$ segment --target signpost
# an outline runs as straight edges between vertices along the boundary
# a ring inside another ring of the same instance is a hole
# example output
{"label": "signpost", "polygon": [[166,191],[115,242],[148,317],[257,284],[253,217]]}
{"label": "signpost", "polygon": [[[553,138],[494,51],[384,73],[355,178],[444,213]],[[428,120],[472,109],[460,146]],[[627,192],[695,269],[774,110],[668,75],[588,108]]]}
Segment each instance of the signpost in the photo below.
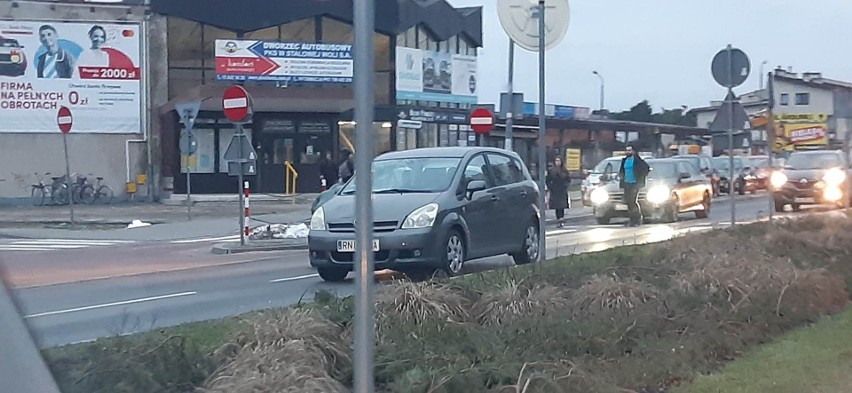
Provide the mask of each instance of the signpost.
{"label": "signpost", "polygon": [[63,106],[59,108],[57,115],[57,125],[62,134],[64,150],[66,171],[66,184],[69,203],[71,228],[75,230],[74,205],[74,195],[72,187],[71,175],[67,139],[67,134],[71,132],[73,121],[72,113],[68,107]]}
{"label": "signpost", "polygon": [[494,125],[493,113],[487,109],[483,108],[476,109],[471,113],[469,123],[471,128],[478,136],[478,145],[482,146],[482,138],[492,130]]}
{"label": "signpost", "polygon": [[[226,117],[237,126],[237,130],[225,152],[224,159],[229,161],[229,175],[235,172],[238,177],[238,187],[240,214],[239,226],[240,230],[240,244],[245,246],[245,215],[243,195],[244,191],[244,175],[254,173],[245,173],[250,169],[256,168],[255,162],[257,155],[244,132],[243,125],[251,119],[252,111],[250,94],[241,86],[236,85],[228,88],[223,95],[223,111]],[[232,173],[231,169],[234,164],[238,166]]]}
{"label": "signpost", "polygon": [[191,159],[197,150],[197,141],[194,136],[192,131],[201,103],[199,100],[192,102],[180,103],[175,106],[175,109],[180,116],[180,121],[184,124],[186,131],[180,134],[179,146],[182,156],[186,157],[186,198],[187,214],[188,220],[191,220],[191,172],[192,170]]}
{"label": "signpost", "polygon": [[748,78],[750,71],[750,61],[744,52],[738,49],[734,48],[729,44],[725,49],[717,53],[712,60],[711,69],[712,74],[717,83],[728,89],[725,106],[728,111],[729,121],[728,133],[729,177],[728,181],[729,193],[731,205],[731,226],[733,229],[736,225],[736,212],[733,173],[734,175],[734,160],[733,153],[734,139],[733,135],[735,126],[735,114],[734,109],[737,99],[733,92],[733,88],[743,84]]}
{"label": "signpost", "polygon": [[546,171],[546,161],[545,78],[545,52],[559,44],[565,37],[569,25],[570,11],[568,0],[546,0],[538,0],[537,5],[533,4],[533,0],[498,0],[497,7],[498,15],[502,26],[511,40],[517,45],[526,50],[539,53],[539,124],[538,157],[539,185],[540,193],[538,202],[540,214],[539,231],[539,261],[544,261],[546,257],[545,218],[545,204],[544,195]]}

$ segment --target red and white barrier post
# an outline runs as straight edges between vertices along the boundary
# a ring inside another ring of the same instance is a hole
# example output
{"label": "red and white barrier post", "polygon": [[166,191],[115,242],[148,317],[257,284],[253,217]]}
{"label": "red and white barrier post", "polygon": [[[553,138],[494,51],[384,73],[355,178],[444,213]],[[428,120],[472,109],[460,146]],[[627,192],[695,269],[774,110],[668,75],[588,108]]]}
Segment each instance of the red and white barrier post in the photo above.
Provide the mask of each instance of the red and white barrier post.
{"label": "red and white barrier post", "polygon": [[244,234],[247,238],[250,234],[250,226],[249,222],[250,218],[250,202],[249,204],[250,193],[249,182],[245,181],[243,186],[244,200]]}

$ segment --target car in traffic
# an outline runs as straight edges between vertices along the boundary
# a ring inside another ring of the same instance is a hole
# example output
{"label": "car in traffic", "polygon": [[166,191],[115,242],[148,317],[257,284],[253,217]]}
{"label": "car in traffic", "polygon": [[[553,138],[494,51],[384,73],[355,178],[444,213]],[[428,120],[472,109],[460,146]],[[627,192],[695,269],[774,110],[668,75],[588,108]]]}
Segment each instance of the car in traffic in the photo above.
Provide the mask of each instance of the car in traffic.
{"label": "car in traffic", "polygon": [[[417,149],[386,153],[376,158],[372,164],[374,217],[372,250],[376,269],[393,269],[419,278],[441,269],[451,276],[461,274],[465,263],[469,260],[509,253],[517,264],[525,264],[537,259],[539,251],[539,213],[537,207],[539,191],[522,160],[516,153],[494,148],[476,147],[442,147]],[[355,257],[355,211],[356,174],[335,196],[316,209],[311,218],[308,240],[310,263],[325,281],[342,281],[353,268]]]}
{"label": "car in traffic", "polygon": [[847,182],[849,181],[850,167],[842,151],[820,150],[816,151],[801,151],[792,153],[781,170],[774,171],[770,178],[775,211],[783,212],[786,206],[790,205],[794,211],[799,211],[802,205],[826,205],[843,206],[845,199],[850,198],[847,192]]}
{"label": "car in traffic", "polygon": [[18,77],[25,74],[27,66],[27,58],[23,50],[25,48],[15,39],[7,38],[0,36],[0,75],[10,77]]}
{"label": "car in traffic", "polygon": [[678,154],[669,158],[675,159],[686,160],[699,169],[700,173],[710,181],[713,188],[713,196],[719,196],[720,177],[717,171],[715,169],[711,157],[703,154]]}
{"label": "car in traffic", "polygon": [[585,177],[581,184],[581,190],[583,197],[583,206],[592,206],[590,195],[591,191],[600,184],[600,177],[606,172],[608,166],[610,172],[617,172],[620,166],[623,157],[609,157],[599,162]]}
{"label": "car in traffic", "polygon": [[327,189],[318,194],[311,206],[311,215],[320,207],[325,203],[336,195],[343,187],[344,183],[340,182],[336,182]]}
{"label": "car in traffic", "polygon": [[758,182],[756,176],[753,175],[751,165],[747,158],[736,156],[734,158],[734,171],[730,170],[730,156],[719,156],[713,158],[713,164],[719,175],[719,192],[727,194],[731,192],[731,184],[733,184],[733,192],[743,195],[748,192],[755,192],[758,188]]}
{"label": "car in traffic", "polygon": [[[678,220],[681,213],[692,212],[699,218],[705,218],[709,215],[712,202],[712,186],[706,176],[700,172],[698,168],[685,160],[671,159],[651,159],[647,160],[651,170],[646,178],[646,186],[640,190],[638,198],[644,220],[674,222]],[[603,185],[593,190],[591,194],[594,217],[599,224],[606,225],[614,218],[628,218],[627,206],[624,202],[624,191],[620,188],[616,173],[603,174]]]}

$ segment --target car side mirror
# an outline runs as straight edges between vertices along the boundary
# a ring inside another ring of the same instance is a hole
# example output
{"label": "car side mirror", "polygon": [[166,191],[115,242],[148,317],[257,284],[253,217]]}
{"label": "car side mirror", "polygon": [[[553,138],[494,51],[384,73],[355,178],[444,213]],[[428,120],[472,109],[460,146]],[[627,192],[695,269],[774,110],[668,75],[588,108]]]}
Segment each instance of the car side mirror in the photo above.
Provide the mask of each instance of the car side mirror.
{"label": "car side mirror", "polygon": [[466,189],[466,193],[469,199],[472,198],[473,194],[476,192],[485,190],[487,187],[485,181],[481,180],[473,180],[467,183]]}

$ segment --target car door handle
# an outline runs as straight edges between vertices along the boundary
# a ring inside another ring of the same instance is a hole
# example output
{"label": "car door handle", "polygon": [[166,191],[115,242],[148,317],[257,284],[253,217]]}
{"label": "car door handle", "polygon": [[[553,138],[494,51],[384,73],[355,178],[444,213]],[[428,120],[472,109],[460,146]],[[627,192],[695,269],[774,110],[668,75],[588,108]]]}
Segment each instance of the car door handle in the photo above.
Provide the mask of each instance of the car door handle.
{"label": "car door handle", "polygon": [[527,192],[525,191],[521,191],[520,195],[522,196],[520,197],[525,197],[527,196]]}
{"label": "car door handle", "polygon": [[494,202],[499,201],[500,198],[498,196],[494,195],[492,195],[490,199]]}

